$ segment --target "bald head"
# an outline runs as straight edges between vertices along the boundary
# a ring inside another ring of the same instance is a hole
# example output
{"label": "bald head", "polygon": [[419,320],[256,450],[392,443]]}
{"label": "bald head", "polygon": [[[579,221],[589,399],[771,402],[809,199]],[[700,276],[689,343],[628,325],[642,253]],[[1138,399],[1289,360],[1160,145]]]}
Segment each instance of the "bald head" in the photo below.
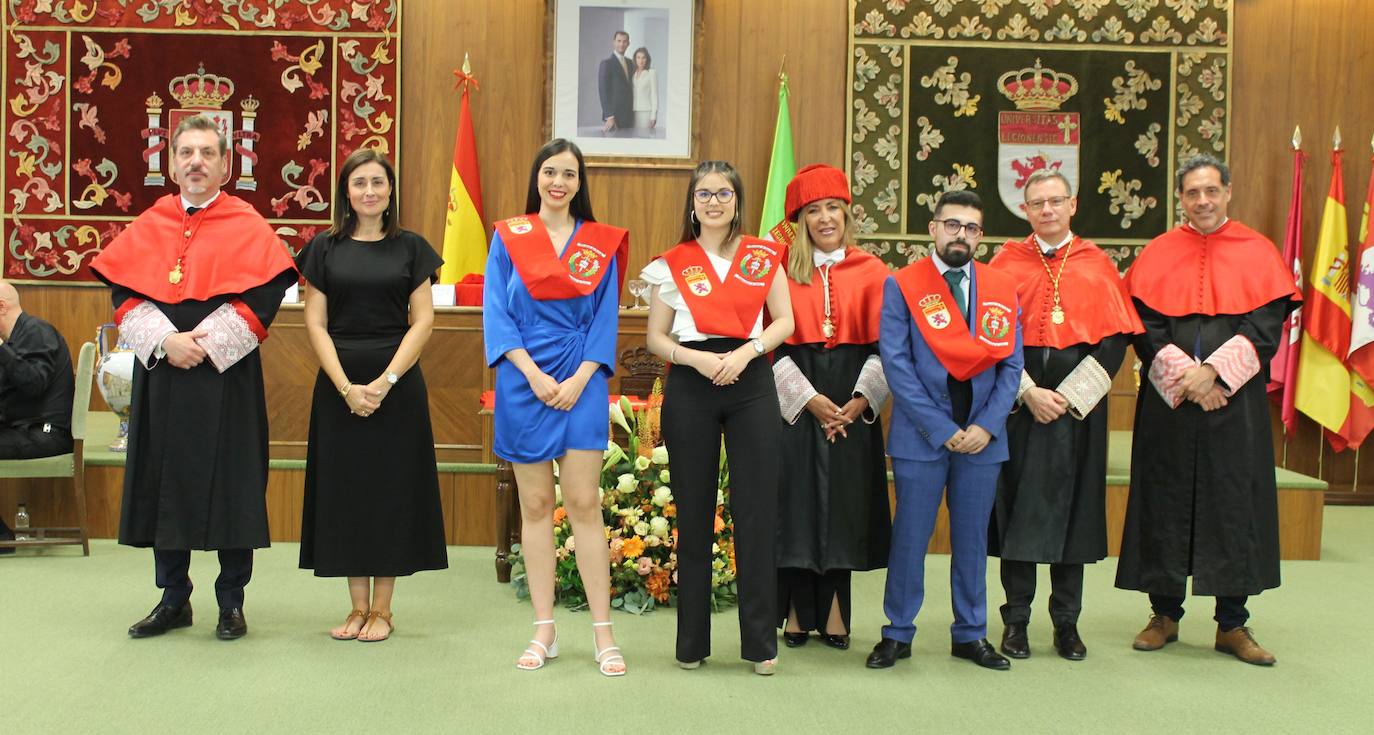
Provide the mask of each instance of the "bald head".
{"label": "bald head", "polygon": [[4,301],[12,307],[19,307],[19,296],[18,292],[13,285],[6,281],[0,279],[0,301]]}

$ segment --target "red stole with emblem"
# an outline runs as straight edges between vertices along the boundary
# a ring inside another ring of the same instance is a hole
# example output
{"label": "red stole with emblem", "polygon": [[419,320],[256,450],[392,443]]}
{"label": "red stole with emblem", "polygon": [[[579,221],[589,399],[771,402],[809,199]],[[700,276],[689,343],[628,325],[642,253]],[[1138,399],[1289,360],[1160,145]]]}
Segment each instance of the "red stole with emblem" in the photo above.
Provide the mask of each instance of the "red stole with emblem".
{"label": "red stole with emblem", "polygon": [[785,342],[795,345],[823,343],[829,348],[842,344],[872,344],[878,341],[884,282],[890,272],[885,264],[875,256],[851,245],[846,250],[844,259],[828,267],[832,335],[826,336],[823,327],[825,320],[825,287],[820,268],[814,268],[809,286],[788,279],[795,329]]}
{"label": "red stole with emblem", "polygon": [[[1119,334],[1140,334],[1144,330],[1116,267],[1108,255],[1090,241],[1075,236],[1051,258],[1043,260],[1038,242],[1033,234],[1024,241],[1008,241],[988,265],[1013,277],[1016,282],[1021,314],[1023,346],[1063,349],[1076,344],[1096,344],[1108,336]],[[1059,296],[1065,315],[1061,324],[1053,322],[1054,288],[1045,263],[1059,276]]]}
{"label": "red stole with emblem", "polygon": [[724,283],[719,280],[706,252],[694,241],[682,242],[662,255],[700,333],[747,339],[762,310],[773,279],[780,268],[785,249],[779,244],[748,236],[742,236]]}
{"label": "red stole with emblem", "polygon": [[964,327],[948,285],[937,269],[933,255],[897,272],[894,277],[922,336],[950,375],[961,381],[968,380],[1010,355],[1014,350],[1017,325],[1016,314],[1016,284],[1011,278],[980,263],[973,262],[974,283],[970,291],[977,301],[969,306],[974,316],[972,332]]}
{"label": "red stole with emblem", "polygon": [[562,256],[558,255],[543,222],[535,215],[510,218],[496,223],[495,230],[500,235],[515,268],[531,297],[537,300],[561,300],[589,295],[597,288],[608,269],[611,259],[615,257],[620,283],[617,287],[617,296],[625,278],[628,252],[628,230],[596,222],[584,221],[575,230]]}

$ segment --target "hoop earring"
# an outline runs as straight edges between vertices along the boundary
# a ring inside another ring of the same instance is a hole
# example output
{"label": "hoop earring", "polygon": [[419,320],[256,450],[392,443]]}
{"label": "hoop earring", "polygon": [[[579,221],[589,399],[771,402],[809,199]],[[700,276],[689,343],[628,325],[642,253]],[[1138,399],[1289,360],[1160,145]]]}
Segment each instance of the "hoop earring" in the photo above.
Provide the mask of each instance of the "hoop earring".
{"label": "hoop earring", "polygon": [[689,211],[689,221],[694,225],[699,224],[695,215],[694,209]]}

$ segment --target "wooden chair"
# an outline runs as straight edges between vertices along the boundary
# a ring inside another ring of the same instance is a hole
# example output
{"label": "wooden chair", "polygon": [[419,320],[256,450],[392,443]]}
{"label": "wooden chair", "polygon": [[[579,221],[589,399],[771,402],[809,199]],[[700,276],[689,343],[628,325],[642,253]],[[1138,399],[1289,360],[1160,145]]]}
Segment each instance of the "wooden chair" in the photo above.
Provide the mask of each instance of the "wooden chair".
{"label": "wooden chair", "polygon": [[[72,478],[74,488],[78,521],[78,527],[56,527],[19,529],[32,537],[22,541],[0,541],[0,547],[25,547],[81,544],[84,555],[89,556],[89,542],[86,526],[86,504],[84,448],[96,350],[94,343],[86,341],[80,349],[76,371],[71,424],[73,451],[65,455],[30,459],[0,460],[0,478]],[[74,538],[66,534],[78,534]],[[49,534],[63,534],[55,537]]]}

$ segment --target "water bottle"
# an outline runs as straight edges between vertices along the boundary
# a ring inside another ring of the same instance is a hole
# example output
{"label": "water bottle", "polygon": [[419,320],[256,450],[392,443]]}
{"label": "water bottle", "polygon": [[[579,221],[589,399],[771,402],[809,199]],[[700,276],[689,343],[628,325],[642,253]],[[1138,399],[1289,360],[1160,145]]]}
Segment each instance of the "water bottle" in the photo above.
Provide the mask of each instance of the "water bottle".
{"label": "water bottle", "polygon": [[16,540],[26,540],[29,538],[26,532],[30,526],[30,518],[25,504],[19,504],[15,519],[15,536]]}

